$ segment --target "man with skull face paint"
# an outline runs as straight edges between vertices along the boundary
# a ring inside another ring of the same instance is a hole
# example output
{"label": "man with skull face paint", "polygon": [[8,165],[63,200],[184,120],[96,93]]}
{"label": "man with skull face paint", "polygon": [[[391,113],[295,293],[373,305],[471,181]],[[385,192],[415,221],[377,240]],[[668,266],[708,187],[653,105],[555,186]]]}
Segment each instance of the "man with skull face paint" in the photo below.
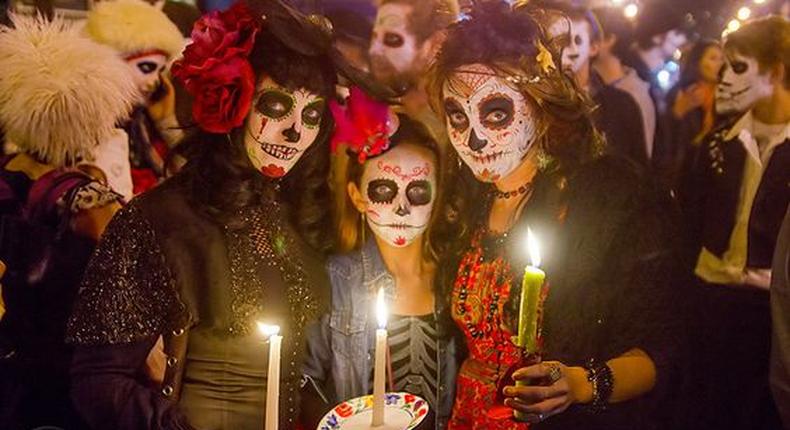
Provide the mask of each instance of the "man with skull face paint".
{"label": "man with skull face paint", "polygon": [[[236,4],[227,11],[208,14],[195,24],[190,44],[172,72],[195,97],[193,116],[200,129],[190,140],[196,152],[180,172],[146,194],[137,197],[115,217],[92,260],[70,322],[69,337],[77,345],[72,370],[74,377],[73,400],[87,421],[96,428],[135,429],[261,429],[264,420],[268,347],[257,331],[256,322],[279,325],[283,336],[278,426],[284,429],[295,429],[299,414],[300,385],[306,326],[321,314],[329,298],[322,256],[329,246],[328,133],[332,123],[324,102],[333,98],[339,69],[356,75],[331,48],[330,35],[320,18],[308,19],[284,3],[268,0]],[[218,50],[206,32],[227,42]]]}
{"label": "man with skull face paint", "polygon": [[440,144],[446,137],[442,123],[428,107],[423,78],[431,59],[440,45],[445,28],[457,18],[459,8],[457,0],[383,0],[379,4],[375,19],[369,48],[370,70],[375,78],[402,95],[400,108],[407,114],[425,124]]}
{"label": "man with skull face paint", "polygon": [[177,144],[183,136],[175,115],[175,91],[165,72],[169,62],[181,53],[185,40],[176,26],[159,8],[143,0],[113,0],[99,2],[88,14],[84,31],[92,39],[116,50],[130,68],[139,92],[140,98],[138,105],[123,126],[129,136],[129,148],[118,148],[117,142],[108,141],[100,150],[100,159],[107,160],[102,167],[112,176],[123,176],[126,183],[120,191],[128,199],[155,186],[164,176],[169,149]]}
{"label": "man with skull face paint", "polygon": [[[449,137],[459,159],[459,171],[449,176],[457,179],[447,186],[458,228],[458,266],[450,269],[455,277],[451,300],[451,315],[465,336],[469,353],[458,374],[456,402],[449,429],[523,429],[528,426],[513,419],[513,410],[521,411],[536,428],[579,429],[658,429],[658,418],[649,412],[670,378],[671,338],[666,334],[671,322],[667,302],[673,274],[672,223],[665,209],[666,197],[654,191],[630,163],[597,153],[597,136],[591,120],[591,108],[574,81],[557,68],[558,55],[533,17],[543,12],[527,6],[512,10],[506,3],[488,2],[475,6],[468,19],[452,25],[432,71],[432,99],[438,109],[445,114]],[[549,287],[544,311],[543,346],[543,363],[527,365],[512,340],[517,325],[520,280],[528,259],[522,250],[528,226],[538,234]],[[516,388],[508,375],[514,368],[513,378],[525,384]]]}
{"label": "man with skull face paint", "polygon": [[604,134],[609,150],[613,153],[627,157],[646,167],[649,163],[649,158],[646,152],[645,136],[639,106],[628,93],[613,86],[605,84],[592,67],[592,61],[596,57],[603,38],[603,31],[597,19],[590,10],[569,6],[564,4],[544,1],[540,3],[541,7],[555,9],[562,14],[548,30],[550,38],[569,38],[562,50],[562,67],[566,73],[574,77],[579,85],[592,99],[598,107],[594,117],[596,127]]}
{"label": "man with skull face paint", "polygon": [[[782,220],[790,202],[790,113],[790,21],[774,15],[748,23],[724,40],[726,63],[717,91],[717,108],[719,112],[746,111],[736,122],[713,132],[702,144],[700,152],[681,193],[690,239],[689,267],[693,267],[697,292],[696,311],[697,319],[695,351],[698,361],[695,367],[695,398],[700,400],[695,410],[697,428],[779,428],[767,385],[770,332],[769,287],[771,280],[771,264]],[[730,395],[735,392],[742,393],[736,399]],[[732,411],[723,417],[722,410]]]}
{"label": "man with skull face paint", "polygon": [[[390,313],[388,321],[388,344],[393,378],[390,390],[408,392],[423,397],[430,404],[430,412],[420,429],[445,429],[452,408],[457,367],[455,344],[447,329],[450,325],[444,296],[436,276],[438,260],[431,239],[436,228],[434,215],[440,205],[440,170],[438,146],[423,125],[403,115],[390,117],[385,110],[381,120],[387,122],[390,130],[397,128],[384,146],[367,149],[342,140],[338,132],[335,139],[352,158],[341,173],[347,186],[335,195],[338,224],[338,242],[341,253],[330,258],[327,265],[332,287],[332,309],[310,335],[304,371],[329,401],[313,408],[320,416],[339,402],[370,393],[372,389],[374,334],[378,324],[375,316],[367,310],[373,309],[378,290],[383,289]],[[352,89],[349,105],[354,105],[364,95]],[[346,115],[342,110],[333,108],[336,117]],[[337,128],[346,127],[340,117]],[[351,127],[365,122],[356,120]]]}

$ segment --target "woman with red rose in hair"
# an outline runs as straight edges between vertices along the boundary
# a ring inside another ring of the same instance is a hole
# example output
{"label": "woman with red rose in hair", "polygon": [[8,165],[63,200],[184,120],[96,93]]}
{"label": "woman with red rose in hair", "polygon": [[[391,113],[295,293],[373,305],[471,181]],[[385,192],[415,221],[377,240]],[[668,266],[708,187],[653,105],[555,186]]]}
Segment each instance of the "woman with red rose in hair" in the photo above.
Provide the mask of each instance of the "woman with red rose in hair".
{"label": "woman with red rose in hair", "polygon": [[264,421],[268,345],[256,329],[256,322],[279,325],[283,336],[279,410],[280,428],[294,429],[298,406],[305,326],[323,311],[327,294],[321,255],[328,249],[328,135],[333,125],[325,106],[333,96],[338,70],[348,71],[332,50],[330,33],[315,20],[308,20],[276,0],[247,4],[239,3],[226,12],[209,14],[197,22],[183,58],[174,65],[173,73],[194,97],[193,116],[201,131],[188,142],[194,152],[185,168],[157,188],[135,199],[114,218],[88,267],[69,326],[69,338],[77,345],[72,368],[73,382],[72,397],[80,413],[95,428],[130,429],[261,429]]}

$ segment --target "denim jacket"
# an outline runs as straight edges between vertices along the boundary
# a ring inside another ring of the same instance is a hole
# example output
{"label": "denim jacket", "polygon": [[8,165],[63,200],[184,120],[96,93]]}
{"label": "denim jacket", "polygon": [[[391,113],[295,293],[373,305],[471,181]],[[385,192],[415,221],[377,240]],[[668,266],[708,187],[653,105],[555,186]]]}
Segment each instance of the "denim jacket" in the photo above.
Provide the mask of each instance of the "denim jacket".
{"label": "denim jacket", "polygon": [[[396,282],[387,270],[374,240],[369,240],[361,250],[330,257],[327,266],[331,283],[332,303],[330,314],[324,316],[318,324],[307,330],[307,352],[303,368],[306,379],[311,379],[318,389],[332,405],[348,399],[369,394],[372,390],[370,376],[372,371],[375,345],[375,332],[377,325],[375,314],[375,292],[381,287],[392,292]],[[455,339],[451,336],[440,335],[438,362],[438,409],[435,413],[437,429],[444,429],[451,413],[455,395],[455,380],[458,369]],[[437,297],[437,314],[443,310],[441,297]],[[440,334],[448,331],[439,329]]]}

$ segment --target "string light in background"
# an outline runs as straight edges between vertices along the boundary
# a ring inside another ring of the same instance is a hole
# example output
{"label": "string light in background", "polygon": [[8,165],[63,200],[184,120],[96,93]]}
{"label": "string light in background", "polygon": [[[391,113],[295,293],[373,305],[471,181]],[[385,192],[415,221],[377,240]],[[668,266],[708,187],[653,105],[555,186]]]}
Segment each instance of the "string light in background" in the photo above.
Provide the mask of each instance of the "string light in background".
{"label": "string light in background", "polygon": [[664,69],[663,69],[658,72],[656,76],[658,82],[661,87],[661,88],[665,89],[669,88],[671,81],[671,74],[668,70]]}
{"label": "string light in background", "polygon": [[745,6],[739,9],[736,16],[739,20],[744,21],[749,19],[752,13],[751,9]]}
{"label": "string light in background", "polygon": [[630,19],[635,19],[639,12],[639,10],[638,6],[634,3],[629,3],[623,10],[624,16]]}

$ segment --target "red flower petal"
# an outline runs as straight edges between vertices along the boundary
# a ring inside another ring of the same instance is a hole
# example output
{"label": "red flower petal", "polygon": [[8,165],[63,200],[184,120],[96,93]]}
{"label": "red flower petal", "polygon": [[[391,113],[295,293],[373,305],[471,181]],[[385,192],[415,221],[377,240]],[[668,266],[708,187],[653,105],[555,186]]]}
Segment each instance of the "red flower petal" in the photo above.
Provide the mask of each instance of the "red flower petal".
{"label": "red flower petal", "polygon": [[366,157],[380,154],[389,144],[387,126],[389,119],[389,106],[385,103],[374,100],[357,87],[352,87],[345,108],[334,102],[330,102],[330,108],[336,124],[331,143],[331,147],[335,150],[342,145],[346,145],[354,152],[358,153],[361,163]]}

